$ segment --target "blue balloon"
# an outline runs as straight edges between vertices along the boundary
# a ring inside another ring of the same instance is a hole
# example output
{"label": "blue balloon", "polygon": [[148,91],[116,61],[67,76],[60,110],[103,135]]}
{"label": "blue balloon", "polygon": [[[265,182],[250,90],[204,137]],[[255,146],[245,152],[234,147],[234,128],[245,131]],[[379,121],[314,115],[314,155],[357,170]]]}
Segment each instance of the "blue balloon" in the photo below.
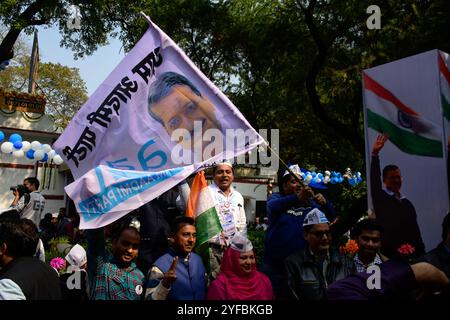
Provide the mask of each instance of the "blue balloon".
{"label": "blue balloon", "polygon": [[13,143],[17,142],[18,141],[22,142],[22,137],[18,134],[12,134],[9,139],[10,142]]}
{"label": "blue balloon", "polygon": [[26,154],[26,157],[29,159],[33,160],[34,158],[34,153],[35,151],[31,149],[29,149]]}
{"label": "blue balloon", "polygon": [[5,134],[1,131],[0,132],[0,142],[3,141],[4,137],[5,139]]}
{"label": "blue balloon", "polygon": [[43,159],[40,161],[44,162],[47,162],[48,158],[48,154],[45,154]]}
{"label": "blue balloon", "polygon": [[17,141],[13,143],[14,148],[17,149],[21,149],[23,145],[21,141]]}

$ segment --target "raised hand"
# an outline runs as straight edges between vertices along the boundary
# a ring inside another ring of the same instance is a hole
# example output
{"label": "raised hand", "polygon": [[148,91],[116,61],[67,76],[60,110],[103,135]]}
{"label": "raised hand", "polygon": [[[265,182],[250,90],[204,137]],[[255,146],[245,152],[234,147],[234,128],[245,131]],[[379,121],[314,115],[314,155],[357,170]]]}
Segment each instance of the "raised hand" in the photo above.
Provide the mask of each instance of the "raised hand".
{"label": "raised hand", "polygon": [[327,202],[325,197],[320,193],[319,193],[314,196],[314,197],[318,204],[321,204],[319,205],[324,206],[326,203]]}
{"label": "raised hand", "polygon": [[164,277],[162,281],[163,286],[167,288],[170,288],[172,283],[177,279],[176,272],[176,268],[178,261],[178,257],[176,256],[173,260],[171,265],[169,269],[164,275]]}
{"label": "raised hand", "polygon": [[384,146],[385,142],[388,140],[389,136],[386,134],[382,134],[378,135],[372,148],[372,154],[374,155],[378,155],[380,151]]}
{"label": "raised hand", "polygon": [[298,199],[301,201],[306,202],[313,197],[314,197],[314,191],[308,186],[303,186],[300,190],[297,195],[298,195]]}

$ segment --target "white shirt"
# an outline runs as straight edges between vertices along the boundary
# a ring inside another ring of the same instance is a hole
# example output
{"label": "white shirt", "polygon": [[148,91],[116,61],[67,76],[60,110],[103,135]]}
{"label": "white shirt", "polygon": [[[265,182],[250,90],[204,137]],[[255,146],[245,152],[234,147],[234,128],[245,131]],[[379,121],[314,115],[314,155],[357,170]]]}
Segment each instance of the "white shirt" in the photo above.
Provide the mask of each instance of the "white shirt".
{"label": "white shirt", "polygon": [[246,217],[244,207],[244,200],[241,194],[231,186],[230,188],[230,192],[227,197],[224,192],[214,183],[213,183],[208,186],[213,196],[215,205],[223,230],[225,237],[225,243],[221,236],[212,238],[209,242],[215,243],[221,245],[229,245],[234,234],[234,233],[238,232],[246,236],[247,232],[247,228]]}
{"label": "white shirt", "polygon": [[30,192],[30,198],[29,203],[25,206],[25,196],[22,196],[16,206],[12,206],[19,211],[20,217],[32,220],[36,225],[39,229],[39,225],[41,218],[42,212],[44,211],[45,199],[42,194],[36,191]]}
{"label": "white shirt", "polygon": [[399,198],[398,198],[395,193],[387,189],[384,189],[385,192],[389,195],[395,197],[400,200],[407,198],[402,194],[401,193]]}
{"label": "white shirt", "polygon": [[1,279],[0,282],[0,300],[26,300],[26,298],[23,293],[20,287],[13,281],[9,279]]}

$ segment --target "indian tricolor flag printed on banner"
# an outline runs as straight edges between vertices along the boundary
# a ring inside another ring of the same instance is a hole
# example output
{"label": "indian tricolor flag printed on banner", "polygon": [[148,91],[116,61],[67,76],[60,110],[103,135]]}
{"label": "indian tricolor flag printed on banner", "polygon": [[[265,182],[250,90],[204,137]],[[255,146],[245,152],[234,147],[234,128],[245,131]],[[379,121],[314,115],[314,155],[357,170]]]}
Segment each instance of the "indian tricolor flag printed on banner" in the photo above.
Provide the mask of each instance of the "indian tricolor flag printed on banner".
{"label": "indian tricolor flag printed on banner", "polygon": [[209,257],[209,251],[208,240],[215,236],[219,235],[222,231],[222,227],[216,210],[213,196],[207,184],[205,176],[203,171],[199,171],[196,175],[193,181],[187,206],[186,215],[195,219],[197,235],[196,250],[198,254],[202,257],[208,271],[210,270]]}
{"label": "indian tricolor flag printed on banner", "polygon": [[[438,60],[439,67],[440,81],[440,85],[441,99],[443,114],[446,120],[450,123],[450,72],[445,62],[445,60],[449,61],[448,54],[442,53],[444,52],[439,52],[438,56],[439,62]],[[444,54],[445,55],[447,59],[444,58]]]}
{"label": "indian tricolor flag printed on banner", "polygon": [[385,133],[389,135],[389,140],[405,153],[422,156],[435,157],[442,157],[443,155],[440,129],[438,125],[426,119],[412,108],[404,103],[388,89],[369,76],[367,73],[363,72],[364,96],[364,100],[367,111],[367,122],[369,127],[380,133]]}

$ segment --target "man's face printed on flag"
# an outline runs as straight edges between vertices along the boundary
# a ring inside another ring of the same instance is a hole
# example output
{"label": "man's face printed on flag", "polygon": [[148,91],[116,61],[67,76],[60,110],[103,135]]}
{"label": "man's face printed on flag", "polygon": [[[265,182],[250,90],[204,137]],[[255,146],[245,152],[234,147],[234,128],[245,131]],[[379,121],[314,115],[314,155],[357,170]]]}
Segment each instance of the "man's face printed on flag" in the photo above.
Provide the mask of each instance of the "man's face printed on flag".
{"label": "man's face printed on flag", "polygon": [[[181,138],[179,142],[185,149],[192,150],[194,147],[194,120],[201,124],[201,133],[204,134],[209,129],[215,128],[221,130],[221,127],[215,115],[215,107],[204,97],[198,96],[188,87],[184,85],[175,85],[172,89],[169,94],[157,102],[151,105],[152,112],[162,120],[164,127],[170,136],[177,129],[183,128],[190,132],[191,140],[185,140]],[[205,141],[202,144],[203,149],[211,142]]]}

